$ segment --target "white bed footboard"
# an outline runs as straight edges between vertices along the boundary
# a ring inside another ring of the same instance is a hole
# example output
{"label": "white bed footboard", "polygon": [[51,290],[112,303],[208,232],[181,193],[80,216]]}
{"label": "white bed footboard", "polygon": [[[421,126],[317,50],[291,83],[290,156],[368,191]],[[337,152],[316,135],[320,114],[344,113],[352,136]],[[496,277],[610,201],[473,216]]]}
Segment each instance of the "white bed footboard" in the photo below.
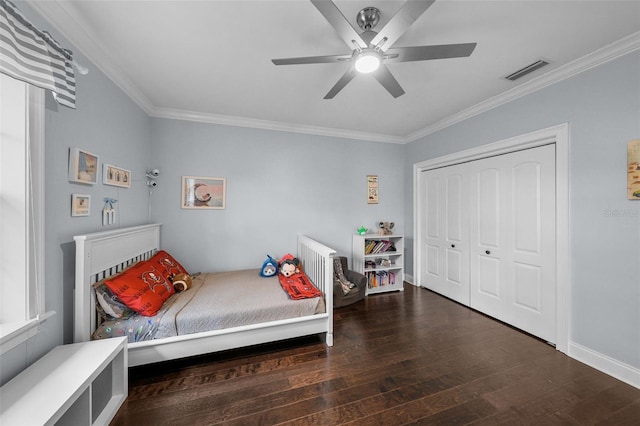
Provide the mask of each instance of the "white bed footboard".
{"label": "white bed footboard", "polygon": [[[326,345],[333,346],[333,262],[334,250],[304,235],[298,235],[298,257],[302,262],[304,270],[312,281],[325,295],[326,312],[309,316],[213,331],[128,344],[129,366],[139,365],[179,358],[313,334],[326,333]],[[160,249],[160,224],[151,224],[76,236],[76,267],[74,321],[74,342],[88,341],[98,324],[95,297],[92,284],[121,271],[135,262],[149,258]]]}
{"label": "white bed footboard", "polygon": [[302,263],[304,271],[311,280],[325,295],[326,312],[331,313],[328,318],[328,329],[326,337],[326,345],[333,346],[333,256],[337,255],[334,250],[304,235],[298,235],[298,258]]}

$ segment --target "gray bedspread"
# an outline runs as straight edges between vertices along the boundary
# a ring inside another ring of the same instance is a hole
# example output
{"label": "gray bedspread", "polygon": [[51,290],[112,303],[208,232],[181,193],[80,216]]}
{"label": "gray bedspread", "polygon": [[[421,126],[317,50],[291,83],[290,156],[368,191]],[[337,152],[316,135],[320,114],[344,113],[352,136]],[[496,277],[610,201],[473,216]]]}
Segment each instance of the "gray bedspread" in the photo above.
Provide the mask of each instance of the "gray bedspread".
{"label": "gray bedspread", "polygon": [[141,341],[221,329],[305,316],[325,312],[325,306],[322,298],[290,300],[280,285],[277,276],[266,278],[259,276],[258,269],[201,274],[193,279],[193,288],[172,296],[164,305],[155,317],[144,317],[136,315],[128,319],[103,322],[93,335],[93,338],[102,338],[127,335],[130,343]]}

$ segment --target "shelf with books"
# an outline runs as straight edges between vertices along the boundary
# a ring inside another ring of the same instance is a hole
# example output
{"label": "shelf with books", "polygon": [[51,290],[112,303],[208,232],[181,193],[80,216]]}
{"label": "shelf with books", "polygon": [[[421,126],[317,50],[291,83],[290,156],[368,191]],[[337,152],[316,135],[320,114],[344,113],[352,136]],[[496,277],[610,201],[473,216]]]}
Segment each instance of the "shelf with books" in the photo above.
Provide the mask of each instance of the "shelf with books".
{"label": "shelf with books", "polygon": [[403,266],[404,236],[395,234],[389,235],[365,234],[363,235],[353,235],[352,253],[353,261],[353,268],[367,277],[368,282],[366,294],[403,290],[403,281],[404,277]]}

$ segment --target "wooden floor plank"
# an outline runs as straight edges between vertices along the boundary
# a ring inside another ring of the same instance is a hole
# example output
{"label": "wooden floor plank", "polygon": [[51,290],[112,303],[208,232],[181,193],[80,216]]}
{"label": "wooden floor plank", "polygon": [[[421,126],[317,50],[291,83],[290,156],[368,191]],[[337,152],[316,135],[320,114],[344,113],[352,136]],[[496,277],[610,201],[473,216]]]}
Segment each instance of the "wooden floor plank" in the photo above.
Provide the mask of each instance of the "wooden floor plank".
{"label": "wooden floor plank", "polygon": [[640,391],[562,354],[542,341],[424,289],[407,285],[405,291],[371,296],[353,305],[336,310],[334,314],[334,346],[328,349],[316,335],[308,337],[130,369],[129,396],[113,421],[113,425],[321,425],[401,425],[405,424],[446,425],[638,425],[640,417]]}

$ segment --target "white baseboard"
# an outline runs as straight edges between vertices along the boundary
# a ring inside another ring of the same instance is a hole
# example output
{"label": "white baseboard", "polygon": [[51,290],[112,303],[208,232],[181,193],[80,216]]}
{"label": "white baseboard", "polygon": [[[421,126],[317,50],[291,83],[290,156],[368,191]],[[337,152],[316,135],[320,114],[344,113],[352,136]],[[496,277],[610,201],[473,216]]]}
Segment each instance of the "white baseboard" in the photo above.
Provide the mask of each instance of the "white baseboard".
{"label": "white baseboard", "polygon": [[569,346],[568,355],[571,357],[630,385],[640,389],[640,369],[636,368],[576,343],[570,341]]}

